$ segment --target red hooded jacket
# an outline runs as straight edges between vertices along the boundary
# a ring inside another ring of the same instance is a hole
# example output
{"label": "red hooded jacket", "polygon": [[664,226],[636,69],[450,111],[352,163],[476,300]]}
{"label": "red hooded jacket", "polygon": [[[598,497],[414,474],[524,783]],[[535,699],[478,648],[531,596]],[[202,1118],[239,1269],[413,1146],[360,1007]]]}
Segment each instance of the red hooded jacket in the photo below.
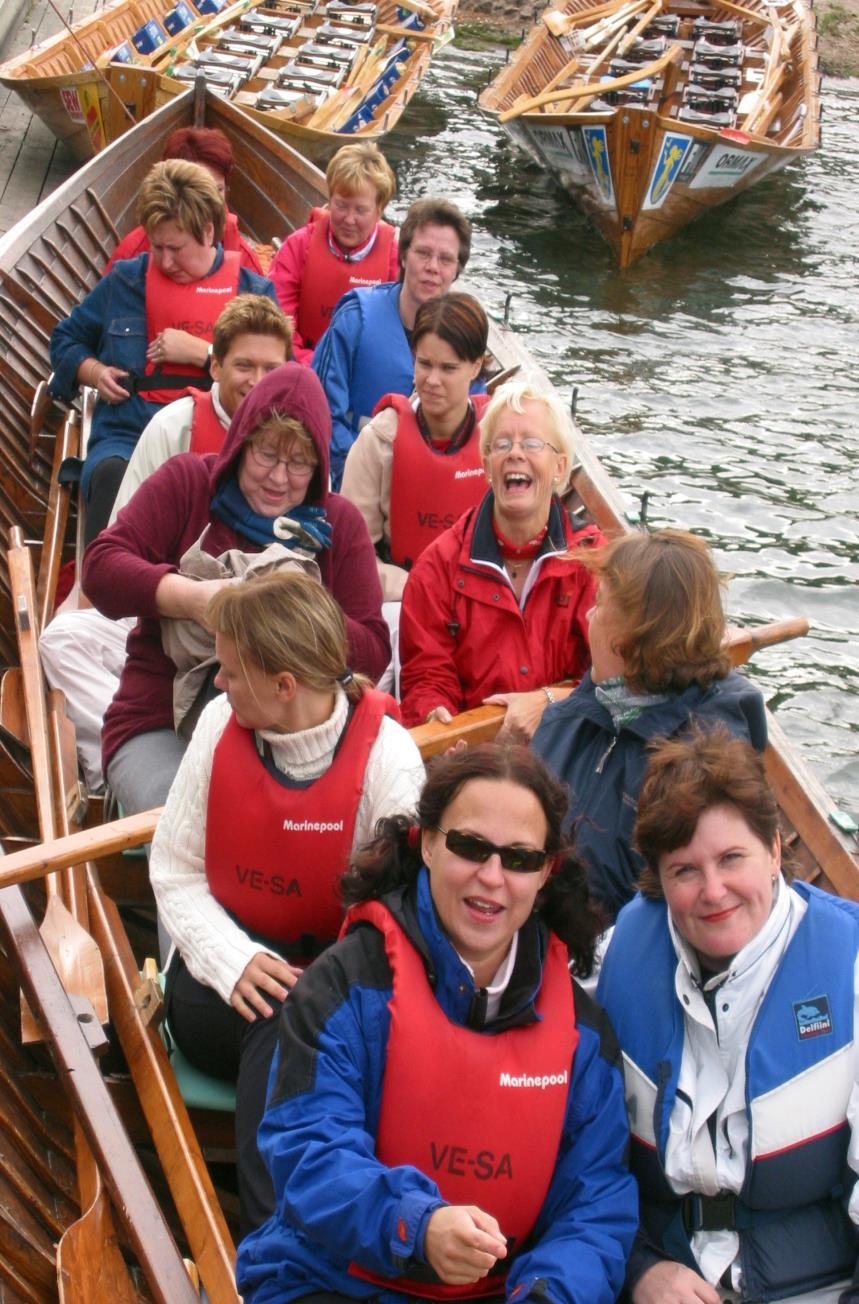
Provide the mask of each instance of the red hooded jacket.
{"label": "red hooded jacket", "polygon": [[151,730],[173,727],[172,690],[175,666],[163,651],[155,591],[163,575],[178,572],[181,556],[207,530],[203,548],[215,557],[233,547],[252,553],[261,550],[210,511],[211,500],[222,479],[235,473],[244,442],[276,412],[293,416],[303,423],[315,443],[319,464],[303,501],[324,507],[333,528],[332,546],[317,557],[323,582],[342,607],[347,620],[350,666],[376,680],[391,657],[387,626],[381,614],[381,593],[374,550],[361,513],[348,500],[328,490],[331,417],[321,385],[314,372],[290,361],[260,381],[237,408],[220,454],[178,454],[163,464],[143,483],[112,525],[95,539],[85,553],[82,579],[85,593],[108,617],[138,616],[138,624],[129,636],[127,657],[116,696],[106,714],[103,735],[104,770],[117,749],[130,738]]}

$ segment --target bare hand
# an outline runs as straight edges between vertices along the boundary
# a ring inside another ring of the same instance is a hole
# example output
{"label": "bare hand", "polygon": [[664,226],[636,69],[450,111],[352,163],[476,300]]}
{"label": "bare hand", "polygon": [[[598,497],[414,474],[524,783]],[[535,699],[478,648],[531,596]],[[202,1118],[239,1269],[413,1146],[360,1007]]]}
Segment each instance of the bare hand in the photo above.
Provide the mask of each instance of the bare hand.
{"label": "bare hand", "polygon": [[210,601],[220,590],[232,582],[227,578],[206,580],[190,581],[193,586],[193,590],[190,596],[190,607],[189,616],[199,624],[209,629],[206,615]]}
{"label": "bare hand", "polygon": [[427,1224],[424,1245],[424,1251],[427,1261],[444,1283],[455,1285],[470,1284],[486,1276],[499,1258],[505,1258],[507,1253],[506,1242],[494,1217],[474,1206],[442,1206],[434,1211]]}
{"label": "bare hand", "polygon": [[494,704],[506,706],[507,710],[500,733],[514,728],[523,730],[529,738],[535,733],[548,702],[545,694],[540,690],[533,691],[495,694],[483,699],[484,704]]}
{"label": "bare hand", "polygon": [[161,331],[147,347],[147,360],[158,367],[168,364],[204,367],[209,349],[207,342],[183,330],[169,327]]}
{"label": "bare hand", "polygon": [[453,717],[451,712],[445,707],[440,705],[430,711],[426,717],[426,723],[437,722],[446,724],[450,722]]}
{"label": "bare hand", "polygon": [[632,1304],[720,1304],[720,1294],[695,1272],[680,1264],[665,1261],[654,1265],[641,1276],[631,1292]]}
{"label": "bare hand", "polygon": [[273,1009],[264,998],[264,992],[283,1002],[302,971],[291,966],[285,961],[266,952],[258,952],[250,960],[236,984],[230,998],[230,1004],[249,1022],[256,1022],[257,1012],[267,1018],[272,1017]]}
{"label": "bare hand", "polygon": [[122,385],[122,380],[128,376],[128,372],[120,368],[106,364],[100,364],[94,379],[96,389],[100,399],[109,404],[117,404],[129,399],[129,390]]}

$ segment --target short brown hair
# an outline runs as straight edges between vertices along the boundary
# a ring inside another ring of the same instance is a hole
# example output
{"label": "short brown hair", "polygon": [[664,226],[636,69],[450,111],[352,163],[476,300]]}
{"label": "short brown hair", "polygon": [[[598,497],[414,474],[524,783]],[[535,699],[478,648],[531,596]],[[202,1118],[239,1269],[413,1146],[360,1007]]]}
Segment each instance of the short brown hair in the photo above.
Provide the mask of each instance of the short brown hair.
{"label": "short brown hair", "polygon": [[214,240],[220,240],[223,234],[226,215],[225,203],[211,175],[201,165],[180,159],[172,159],[153,165],[142,183],[137,202],[137,217],[149,237],[156,226],[163,221],[173,221],[182,230],[189,234],[200,244],[204,243],[205,227],[211,223],[214,229]]}
{"label": "short brown hair", "polygon": [[[664,897],[659,871],[659,858],[691,843],[701,815],[720,804],[733,807],[760,841],[771,849],[780,828],[778,803],[766,779],[763,757],[746,741],[733,735],[724,723],[706,729],[696,725],[682,737],[661,740],[654,745],[639,794],[634,842],[647,864],[637,883],[642,894],[655,900]],[[781,866],[787,878],[793,877],[789,867]]]}
{"label": "short brown hair", "polygon": [[215,324],[213,334],[213,355],[219,364],[223,362],[235,338],[243,334],[252,334],[270,336],[282,340],[285,346],[285,362],[292,359],[293,323],[267,295],[241,294],[231,300],[222,311]]}
{"label": "short brown hair", "polygon": [[413,353],[423,336],[432,333],[449,345],[460,359],[471,362],[484,359],[488,340],[488,320],[480,303],[472,295],[462,292],[452,291],[427,300],[418,307],[411,335],[411,345]]}
{"label": "short brown hair", "polygon": [[612,603],[624,633],[616,640],[616,652],[623,658],[625,680],[634,690],[655,693],[684,690],[694,682],[704,687],[727,674],[731,663],[722,648],[726,622],[722,605],[722,582],[707,542],[685,531],[665,529],[648,533],[636,531],[621,536],[602,548],[576,557],[598,576]]}
{"label": "short brown hair", "polygon": [[396,177],[378,146],[372,142],[356,142],[341,147],[332,158],[326,169],[326,180],[329,197],[335,191],[348,195],[354,194],[365,185],[374,190],[379,208],[381,212],[396,194]]}
{"label": "short brown hair", "polygon": [[459,244],[457,276],[463,271],[469,259],[471,246],[471,223],[456,205],[444,199],[425,198],[414,201],[410,206],[400,231],[398,250],[400,269],[402,277],[405,259],[411,244],[419,228],[428,224],[452,227],[458,238]]}

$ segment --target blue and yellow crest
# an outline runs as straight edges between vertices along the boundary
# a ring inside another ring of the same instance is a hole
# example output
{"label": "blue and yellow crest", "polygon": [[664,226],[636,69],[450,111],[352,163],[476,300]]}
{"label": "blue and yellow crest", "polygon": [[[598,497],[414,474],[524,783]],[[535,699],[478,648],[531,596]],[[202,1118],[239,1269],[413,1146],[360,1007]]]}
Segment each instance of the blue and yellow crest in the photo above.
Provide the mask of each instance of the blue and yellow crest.
{"label": "blue and yellow crest", "polygon": [[667,132],[664,138],[662,146],[652,177],[644,208],[657,208],[661,206],[678,174],[692,142],[690,137]]}
{"label": "blue and yellow crest", "polygon": [[601,125],[583,127],[582,132],[591,169],[601,195],[606,204],[614,204],[614,193],[609,160],[606,128]]}

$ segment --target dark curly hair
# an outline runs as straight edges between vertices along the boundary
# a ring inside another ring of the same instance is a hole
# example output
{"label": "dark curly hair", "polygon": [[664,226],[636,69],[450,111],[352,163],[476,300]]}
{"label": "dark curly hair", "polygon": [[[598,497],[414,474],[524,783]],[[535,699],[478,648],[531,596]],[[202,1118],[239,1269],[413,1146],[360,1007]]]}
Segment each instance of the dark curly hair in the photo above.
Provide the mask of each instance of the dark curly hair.
{"label": "dark curly hair", "polygon": [[[576,975],[587,976],[593,968],[595,942],[605,923],[600,907],[590,896],[585,866],[564,838],[563,827],[568,805],[566,789],[524,742],[514,737],[441,756],[431,763],[417,809],[417,827],[422,830],[436,829],[443,820],[445,811],[466,783],[475,780],[508,781],[527,789],[538,799],[547,823],[545,849],[555,860],[554,868],[537,898],[537,909],[545,923],[567,945]],[[379,820],[374,839],[355,854],[340,884],[346,906],[379,897],[403,885],[414,882],[423,863],[419,840],[408,837],[414,824],[408,817],[400,815]]]}

